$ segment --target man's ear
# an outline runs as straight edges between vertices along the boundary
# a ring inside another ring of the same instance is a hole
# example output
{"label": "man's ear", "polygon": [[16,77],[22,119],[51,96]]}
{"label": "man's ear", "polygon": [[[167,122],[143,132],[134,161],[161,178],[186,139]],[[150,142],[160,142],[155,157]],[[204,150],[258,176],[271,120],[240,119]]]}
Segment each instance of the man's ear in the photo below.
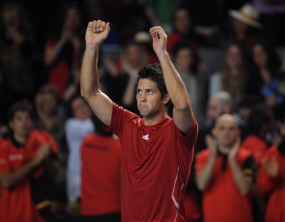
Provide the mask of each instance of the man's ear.
{"label": "man's ear", "polygon": [[167,104],[170,100],[170,97],[168,93],[164,96],[163,100],[163,104]]}
{"label": "man's ear", "polygon": [[280,127],[280,134],[283,136],[285,136],[285,124],[281,124]]}
{"label": "man's ear", "polygon": [[232,110],[232,108],[230,104],[226,104],[224,107],[224,113],[227,114],[231,114]]}
{"label": "man's ear", "polygon": [[212,134],[215,138],[216,136],[216,131],[215,126],[211,131]]}
{"label": "man's ear", "polygon": [[9,126],[12,130],[14,125],[13,122],[13,121],[9,121]]}

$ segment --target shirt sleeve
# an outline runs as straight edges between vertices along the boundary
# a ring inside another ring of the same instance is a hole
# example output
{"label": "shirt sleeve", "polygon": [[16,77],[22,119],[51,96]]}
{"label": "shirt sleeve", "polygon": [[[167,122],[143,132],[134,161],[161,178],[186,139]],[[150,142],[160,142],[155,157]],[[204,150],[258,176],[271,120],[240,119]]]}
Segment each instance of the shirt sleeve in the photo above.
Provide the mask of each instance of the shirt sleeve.
{"label": "shirt sleeve", "polygon": [[186,144],[186,147],[190,149],[193,148],[196,142],[198,134],[198,124],[196,120],[197,119],[194,119],[193,124],[190,130],[187,134],[188,135],[183,135],[177,127],[175,125],[173,121],[173,123],[175,127],[176,133],[176,134],[179,138],[181,140]]}
{"label": "shirt sleeve", "polygon": [[0,173],[6,173],[11,171],[9,164],[8,154],[6,146],[5,146],[3,141],[0,145]]}
{"label": "shirt sleeve", "polygon": [[110,127],[104,125],[104,129],[107,131],[110,131],[117,135],[119,137],[120,137],[123,130],[126,125],[127,122],[132,120],[133,119],[137,119],[138,117],[137,115],[127,110],[120,106],[115,103],[113,103],[113,107],[111,121]]}

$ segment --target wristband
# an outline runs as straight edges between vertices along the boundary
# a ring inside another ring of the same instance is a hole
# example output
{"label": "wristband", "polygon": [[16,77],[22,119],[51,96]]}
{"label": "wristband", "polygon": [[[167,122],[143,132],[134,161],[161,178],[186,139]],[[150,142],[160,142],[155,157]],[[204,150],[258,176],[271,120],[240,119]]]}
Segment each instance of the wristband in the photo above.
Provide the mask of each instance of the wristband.
{"label": "wristband", "polygon": [[133,76],[132,75],[129,79],[129,83],[130,82],[134,84],[137,82],[137,77]]}

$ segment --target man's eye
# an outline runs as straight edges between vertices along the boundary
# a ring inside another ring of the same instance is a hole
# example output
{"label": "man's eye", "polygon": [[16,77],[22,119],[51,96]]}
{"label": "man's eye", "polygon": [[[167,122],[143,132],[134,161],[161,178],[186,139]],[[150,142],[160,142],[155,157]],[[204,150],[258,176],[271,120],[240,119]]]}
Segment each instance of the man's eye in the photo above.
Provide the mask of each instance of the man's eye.
{"label": "man's eye", "polygon": [[142,91],[141,90],[137,90],[137,94],[140,94]]}

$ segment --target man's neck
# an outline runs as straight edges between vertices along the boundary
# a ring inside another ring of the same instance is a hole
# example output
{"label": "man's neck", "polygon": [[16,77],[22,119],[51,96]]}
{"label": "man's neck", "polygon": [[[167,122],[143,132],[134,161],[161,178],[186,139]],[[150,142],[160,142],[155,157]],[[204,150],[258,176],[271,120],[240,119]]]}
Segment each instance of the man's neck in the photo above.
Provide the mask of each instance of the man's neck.
{"label": "man's neck", "polygon": [[232,147],[226,146],[224,146],[218,145],[218,150],[223,154],[227,155],[229,152],[231,148]]}
{"label": "man's neck", "polygon": [[164,114],[160,114],[152,117],[144,117],[144,125],[147,126],[151,126],[156,125],[160,123],[166,119],[167,117],[167,113],[165,112]]}
{"label": "man's neck", "polygon": [[16,141],[20,144],[25,145],[27,140],[27,137],[22,136],[15,133],[14,132],[13,136]]}

